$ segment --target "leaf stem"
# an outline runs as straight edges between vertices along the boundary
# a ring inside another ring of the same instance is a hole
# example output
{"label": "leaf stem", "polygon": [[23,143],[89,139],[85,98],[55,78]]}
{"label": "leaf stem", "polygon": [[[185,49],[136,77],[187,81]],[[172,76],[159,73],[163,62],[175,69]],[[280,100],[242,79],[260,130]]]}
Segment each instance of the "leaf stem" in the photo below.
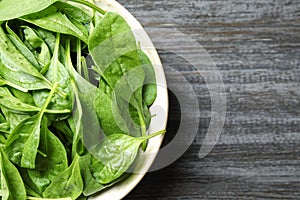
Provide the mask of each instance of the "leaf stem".
{"label": "leaf stem", "polygon": [[47,109],[46,108],[45,113],[52,114],[58,114],[71,113],[71,110],[70,109],[56,110],[49,110]]}
{"label": "leaf stem", "polygon": [[19,90],[23,92],[28,92],[28,89],[21,87],[13,83],[3,79],[3,81],[1,77],[0,76],[0,85],[2,86],[3,85],[7,85],[11,87]]}
{"label": "leaf stem", "polygon": [[46,154],[39,150],[36,151],[42,156],[46,158],[48,156]]}
{"label": "leaf stem", "polygon": [[89,71],[87,65],[86,60],[82,55],[81,60],[82,64],[83,74],[85,79],[90,82],[89,75]]}
{"label": "leaf stem", "polygon": [[157,132],[146,136],[140,137],[138,138],[145,140],[145,141],[157,136],[160,135],[164,134],[166,131],[167,130],[162,130]]}
{"label": "leaf stem", "polygon": [[82,72],[81,57],[82,52],[81,49],[81,40],[79,39],[77,39],[76,47],[77,55],[77,71],[81,76]]}
{"label": "leaf stem", "polygon": [[144,119],[144,117],[143,117],[141,112],[139,110],[138,112],[140,123],[142,136],[145,136],[146,134],[146,127]]}
{"label": "leaf stem", "polygon": [[[146,136],[146,132],[147,130],[144,118],[140,109],[138,109],[138,113],[141,129],[141,134],[144,138]],[[144,143],[143,141],[142,148],[144,150],[146,150],[147,146],[147,144],[146,139]]]}
{"label": "leaf stem", "polygon": [[65,60],[67,67],[68,70],[70,75],[72,78],[73,80],[74,78],[73,73],[71,73],[75,70],[72,64],[71,58],[70,55],[70,39],[67,39],[66,41],[65,52],[65,56],[66,60]]}
{"label": "leaf stem", "polygon": [[41,119],[44,113],[45,113],[46,109],[51,101],[52,98],[55,92],[58,87],[58,83],[56,82],[53,86],[53,87],[50,92],[44,104],[39,112],[40,116]]}

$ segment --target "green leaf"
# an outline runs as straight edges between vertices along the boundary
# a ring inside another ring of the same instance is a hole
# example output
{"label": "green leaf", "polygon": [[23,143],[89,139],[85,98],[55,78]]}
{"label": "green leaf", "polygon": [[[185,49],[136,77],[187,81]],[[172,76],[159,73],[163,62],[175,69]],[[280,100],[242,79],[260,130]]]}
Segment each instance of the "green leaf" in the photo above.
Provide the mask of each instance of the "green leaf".
{"label": "green leaf", "polygon": [[157,89],[155,72],[152,64],[150,60],[146,54],[141,50],[138,50],[138,55],[145,73],[145,77],[143,91],[143,98],[148,107],[149,106],[155,101],[155,100],[157,96]]}
{"label": "green leaf", "polygon": [[56,82],[50,93],[45,103],[40,111],[35,115],[31,117],[27,118],[15,127],[9,137],[5,146],[5,149],[10,159],[15,163],[24,168],[35,169],[35,161],[39,144],[40,138],[40,127],[42,118],[44,113],[52,98],[57,87],[57,83]]}
{"label": "green leaf", "polygon": [[73,157],[77,152],[77,146],[81,140],[84,145],[87,149],[91,148],[99,142],[103,136],[101,131],[96,112],[95,113],[94,103],[95,97],[97,93],[97,88],[77,73],[72,64],[70,53],[70,41],[67,41],[66,50],[66,62],[65,60],[66,65],[71,77],[71,82],[74,93],[74,97],[73,116],[71,117],[74,128],[73,130],[74,134],[72,151]]}
{"label": "green leaf", "polygon": [[11,93],[14,97],[18,99],[22,102],[30,105],[35,105],[34,102],[33,96],[30,93],[21,91],[12,87],[8,87]]}
{"label": "green leaf", "polygon": [[[45,75],[45,76],[49,81],[53,83],[55,82],[59,83],[59,90],[65,92],[63,93],[67,95],[66,98],[61,97],[59,94],[55,94],[51,101],[51,105],[50,105],[49,109],[56,110],[66,110],[64,109],[71,110],[72,108],[72,98],[73,96],[71,86],[69,73],[68,72],[64,65],[59,61],[59,52],[60,38],[60,34],[57,34],[56,44],[54,52],[53,57],[48,70]],[[33,94],[34,99],[36,104],[39,106],[43,105],[47,98],[49,94],[49,92],[45,90],[41,90],[43,91],[34,91]]]}
{"label": "green leaf", "polygon": [[37,155],[36,160],[36,165],[35,169],[29,169],[28,174],[32,181],[42,193],[46,187],[49,186],[52,181],[62,172],[67,169],[68,165],[66,150],[60,140],[48,129],[46,120],[43,120],[41,131],[41,135],[39,147],[39,151],[43,152],[46,156],[46,157],[40,154]]}
{"label": "green leaf", "polygon": [[143,111],[143,106],[142,89],[145,78],[145,74],[140,61],[138,53],[138,50],[135,38],[129,26],[121,16],[115,13],[109,12],[108,11],[96,26],[89,39],[89,50],[97,66],[96,70],[111,88],[115,94],[115,101],[120,102],[119,97],[126,101],[136,108],[138,112],[142,136],[146,134],[146,126]]}
{"label": "green leaf", "polygon": [[33,112],[41,110],[39,108],[29,104],[23,102],[18,98],[14,97],[11,93],[8,88],[4,87],[0,87],[0,105],[1,105],[10,109],[17,111],[26,112],[26,111]]}
{"label": "green leaf", "polygon": [[6,119],[10,126],[10,131],[11,131],[23,121],[28,118],[31,117],[29,114],[25,113],[17,113],[12,110],[9,109],[5,107],[2,107],[1,109],[3,113],[4,114]]}
{"label": "green leaf", "polygon": [[19,168],[19,172],[20,172],[22,178],[25,185],[27,195],[30,196],[38,197],[42,197],[42,192],[37,188],[36,183],[32,182],[31,178],[29,177],[27,169],[23,168]]}
{"label": "green leaf", "polygon": [[91,156],[92,155],[88,154],[80,158],[80,166],[81,174],[83,181],[84,184],[83,193],[86,197],[87,196],[91,195],[105,188],[106,187],[102,184],[98,182],[95,179],[91,173],[90,169],[91,161]]}
{"label": "green leaf", "polygon": [[47,45],[43,39],[35,32],[35,30],[27,26],[22,26],[22,27],[24,34],[24,38],[28,48],[34,53],[35,57],[38,61],[40,66],[42,66],[43,67],[38,70],[40,70],[43,68],[50,62],[51,58],[51,54],[49,49]]}
{"label": "green leaf", "polygon": [[109,93],[110,88],[106,85],[104,81],[102,81],[104,80],[100,81],[99,89],[97,91],[95,101],[95,105],[94,105],[97,115],[99,118],[101,127],[105,134],[108,135],[119,133],[123,133],[125,134],[129,133],[129,130],[127,126],[126,122],[120,113],[117,102],[113,102],[111,91]]}
{"label": "green leaf", "polygon": [[17,168],[10,162],[2,148],[0,148],[1,158],[1,188],[2,192],[1,196],[2,196],[1,200],[25,200],[26,198],[26,192],[25,187],[19,172]]}
{"label": "green leaf", "polygon": [[[0,17],[0,22],[9,20],[40,11],[45,9],[56,2],[61,0],[28,0],[24,1],[14,0],[1,0],[0,3],[1,10]],[[105,11],[98,7],[93,3],[91,3],[85,0],[68,0],[66,1],[74,2],[87,6],[97,11],[102,14],[106,13],[105,12]]]}
{"label": "green leaf", "polygon": [[139,148],[143,142],[151,138],[161,134],[165,133],[165,131],[160,131],[149,136],[138,137],[138,138],[123,134],[115,134],[107,136],[101,143],[98,148],[97,147],[93,153],[97,161],[93,163],[92,170],[93,168],[92,175],[102,184],[107,184],[115,180],[121,176],[131,166],[135,159],[137,155]]}
{"label": "green leaf", "polygon": [[51,52],[53,54],[55,47],[56,43],[56,39],[55,35],[51,32],[47,30],[40,28],[36,28],[36,30],[40,37],[45,41]]}
{"label": "green leaf", "polygon": [[20,87],[25,88],[28,90],[47,89],[51,89],[52,85],[23,55],[19,52],[5,34],[2,28],[0,26],[0,74],[3,78],[12,83]]}
{"label": "green leaf", "polygon": [[86,43],[88,42],[88,35],[71,22],[69,18],[65,15],[58,11],[57,10],[55,6],[51,6],[46,9],[37,13],[32,14],[19,18],[27,22],[35,25],[44,29],[55,32],[65,34],[72,35],[78,38],[79,38]]}
{"label": "green leaf", "polygon": [[10,124],[7,122],[1,122],[0,125],[0,133],[4,133],[4,135],[2,134],[0,134],[4,137],[1,138],[1,143],[4,144],[6,143],[6,139],[5,135],[7,134],[10,134],[9,129],[10,131]]}
{"label": "green leaf", "polygon": [[80,163],[81,175],[83,180],[84,186],[83,193],[85,196],[89,196],[96,193],[101,191],[112,186],[117,183],[123,180],[129,176],[129,174],[128,173],[124,174],[119,178],[108,184],[106,184],[104,185],[99,182],[96,177],[93,176],[92,172],[102,169],[97,166],[98,165],[93,165],[94,162],[99,163],[91,154],[87,154],[87,155],[80,157]]}
{"label": "green leaf", "polygon": [[[3,114],[0,112],[0,123],[6,122],[6,120]],[[0,108],[0,110],[1,110],[1,109]]]}
{"label": "green leaf", "polygon": [[0,13],[0,21],[5,21],[17,18],[26,15],[36,12],[40,11],[48,7],[52,4],[59,0],[28,0],[24,1],[14,0],[1,0],[0,3],[1,12]]}
{"label": "green leaf", "polygon": [[69,168],[68,168],[55,178],[49,186],[43,193],[43,197],[48,198],[61,198],[70,197],[74,200],[80,196],[83,190],[83,183],[80,171],[79,158],[79,156],[76,156],[73,161]]}
{"label": "green leaf", "polygon": [[[16,113],[23,112],[37,112],[41,110],[42,109],[31,104],[25,103],[18,98],[14,97],[11,93],[8,88],[4,87],[0,87],[0,105],[1,105],[12,110],[12,112],[18,112]],[[64,109],[66,110],[50,110],[46,109],[45,111],[46,113],[59,114],[64,114],[69,113],[72,111],[70,110]],[[21,95],[26,95],[27,99],[23,100],[25,101],[33,97],[28,94],[29,93],[25,93]],[[22,94],[20,92],[16,91],[14,92],[20,95]]]}
{"label": "green leaf", "polygon": [[75,6],[65,2],[56,2],[54,5],[59,11],[78,21],[82,23],[89,23],[91,20],[91,16],[90,16],[88,11],[83,8],[79,7],[80,6]]}
{"label": "green leaf", "polygon": [[[72,142],[74,133],[69,126],[68,121],[66,120],[62,121],[53,121],[51,125],[51,126],[55,128],[55,130],[61,132],[65,138],[66,138],[68,142]],[[71,118],[70,116],[69,120]],[[67,143],[66,141],[65,143]]]}
{"label": "green leaf", "polygon": [[[0,76],[0,86],[9,86],[13,88],[17,89],[24,92],[28,92],[28,89],[21,86],[15,84],[11,82],[4,79]],[[1,60],[0,62],[0,67],[1,65]]]}
{"label": "green leaf", "polygon": [[8,25],[8,23],[6,23],[6,29],[9,34],[7,35],[8,37],[15,46],[23,55],[36,69],[40,70],[42,69],[34,55],[26,46],[18,36]]}

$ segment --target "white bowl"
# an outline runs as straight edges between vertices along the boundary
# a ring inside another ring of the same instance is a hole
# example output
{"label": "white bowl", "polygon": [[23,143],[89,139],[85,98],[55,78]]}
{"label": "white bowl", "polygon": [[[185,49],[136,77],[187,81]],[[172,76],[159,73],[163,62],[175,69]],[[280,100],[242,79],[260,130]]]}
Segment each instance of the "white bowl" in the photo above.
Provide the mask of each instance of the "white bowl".
{"label": "white bowl", "polygon": [[[157,98],[153,105],[151,106],[150,111],[153,117],[148,132],[151,133],[166,129],[167,120],[168,114],[168,96],[165,76],[161,62],[156,50],[154,46],[149,37],[141,25],[124,7],[114,0],[97,0],[96,4],[104,10],[116,12],[122,16],[127,22],[132,29],[143,50],[148,56],[153,64],[156,75],[158,85]],[[146,157],[138,158],[135,169],[136,173],[133,174],[123,181],[89,198],[89,200],[112,200],[121,199],[124,197],[139,183],[151,166],[154,160],[161,145],[163,139],[163,135],[156,137],[149,140],[148,146],[145,152]]]}

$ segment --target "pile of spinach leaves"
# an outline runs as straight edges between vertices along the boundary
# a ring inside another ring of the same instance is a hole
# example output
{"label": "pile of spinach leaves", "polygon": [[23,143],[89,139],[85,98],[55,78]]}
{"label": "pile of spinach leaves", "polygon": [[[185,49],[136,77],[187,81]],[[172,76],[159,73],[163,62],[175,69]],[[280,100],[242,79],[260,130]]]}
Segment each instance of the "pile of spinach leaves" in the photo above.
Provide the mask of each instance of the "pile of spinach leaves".
{"label": "pile of spinach leaves", "polygon": [[96,6],[93,2],[85,0],[0,0],[0,173],[0,200],[48,199],[55,198],[68,200],[83,199],[115,184],[128,176],[127,170],[132,166],[141,147],[145,150],[147,140],[165,132],[161,131],[150,135],[145,134],[151,120],[149,108],[156,98],[157,93],[154,69],[147,55],[141,50],[130,27],[121,16],[113,12],[107,12]]}

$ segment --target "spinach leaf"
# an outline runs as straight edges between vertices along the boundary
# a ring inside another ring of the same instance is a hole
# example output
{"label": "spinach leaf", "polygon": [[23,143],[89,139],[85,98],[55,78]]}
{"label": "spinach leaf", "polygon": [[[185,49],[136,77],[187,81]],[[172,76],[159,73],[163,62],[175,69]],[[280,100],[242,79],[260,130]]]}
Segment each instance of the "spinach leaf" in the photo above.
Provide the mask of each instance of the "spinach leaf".
{"label": "spinach leaf", "polygon": [[41,67],[38,62],[34,55],[26,46],[19,37],[8,25],[8,23],[6,23],[6,29],[9,34],[7,36],[15,46],[23,55],[33,66],[39,70],[41,70]]}
{"label": "spinach leaf", "polygon": [[[60,131],[67,140],[67,141],[71,143],[72,142],[74,133],[69,126],[68,121],[66,120],[62,121],[53,121],[51,125],[51,126],[55,128],[56,131]],[[66,141],[65,143],[67,143]]]}
{"label": "spinach leaf", "polygon": [[157,90],[156,79],[154,69],[152,64],[150,60],[146,54],[141,50],[138,50],[138,55],[141,62],[143,68],[145,72],[145,77],[143,91],[143,98],[147,106],[149,106],[153,103],[157,96]]}
{"label": "spinach leaf", "polygon": [[[4,87],[0,87],[0,105],[1,105],[7,108],[11,109],[12,112],[18,112],[16,113],[25,112],[37,112],[41,110],[42,109],[31,104],[25,103],[20,100],[20,98],[17,98],[12,95],[8,88]],[[63,110],[50,110],[46,109],[45,111],[46,113],[59,114],[64,114],[69,113],[72,111],[67,109]],[[29,94],[27,93],[23,94],[23,95],[28,94],[26,97],[27,97],[27,99]],[[16,93],[20,95],[20,93],[18,92]],[[32,98],[32,96],[29,96],[29,98]]]}
{"label": "spinach leaf", "polygon": [[60,140],[48,129],[47,124],[46,118],[43,119],[41,130],[41,137],[40,139],[39,150],[44,153],[46,157],[40,154],[37,155],[36,160],[36,165],[35,169],[29,169],[28,174],[32,181],[36,186],[40,192],[44,191],[56,177],[62,172],[67,169],[68,165],[66,150]]}
{"label": "spinach leaf", "polygon": [[96,3],[92,3],[88,1],[84,0],[67,0],[70,2],[78,3],[86,6],[94,10],[95,11],[99,12],[99,13],[104,15],[106,12],[107,11],[105,11],[99,7],[94,4]]}
{"label": "spinach leaf", "polygon": [[19,171],[20,173],[25,186],[27,195],[30,196],[38,197],[42,197],[42,192],[40,192],[36,185],[36,183],[32,182],[31,178],[29,177],[27,169],[23,168],[19,168]]}
{"label": "spinach leaf", "polygon": [[5,140],[5,141],[4,143],[2,142],[2,144],[4,144],[6,143],[6,136],[8,133],[8,135],[10,134],[9,129],[10,131],[10,124],[7,122],[1,122],[0,125],[0,133],[4,133],[3,134],[2,136],[4,137],[0,140],[3,141]]}
{"label": "spinach leaf", "polygon": [[[95,166],[97,165],[93,165],[94,162],[98,162],[91,154],[87,154],[87,155],[80,157],[80,165],[81,173],[84,185],[83,193],[85,196],[89,196],[101,191],[107,188],[112,186],[117,183],[123,180],[129,176],[129,174],[124,174],[120,177],[112,182],[108,184],[102,184],[92,175],[92,171],[95,171],[100,170],[100,169]],[[93,167],[96,167],[96,168],[93,169]]]}
{"label": "spinach leaf", "polygon": [[[45,200],[53,198],[64,200],[84,199],[88,196],[105,189],[129,176],[126,172],[132,165],[141,146],[145,149],[147,140],[164,132],[162,131],[146,137],[146,129],[150,122],[151,117],[148,106],[152,104],[156,97],[157,93],[154,70],[148,57],[138,46],[130,27],[120,15],[111,12],[107,13],[90,1],[82,0],[30,0],[22,2],[14,0],[0,0],[0,145],[4,146],[0,153],[7,156],[5,162],[16,172],[14,176],[10,175],[16,183],[9,182],[5,176],[2,158],[0,162],[1,174],[1,191],[2,199],[16,200],[20,199]],[[94,70],[99,74],[94,76],[88,70],[87,60],[83,57],[90,53],[95,63]],[[77,61],[77,72],[72,63]],[[97,80],[97,87],[93,82]],[[16,195],[25,195],[20,198]],[[86,9],[84,5],[93,10]]]}
{"label": "spinach leaf", "polygon": [[1,196],[2,196],[1,200],[22,200],[26,199],[26,192],[24,184],[18,170],[9,160],[2,147],[0,147],[1,161],[1,188],[2,192]]}
{"label": "spinach leaf", "polygon": [[6,122],[6,120],[4,116],[1,111],[1,107],[0,109],[0,121],[1,123]]}
{"label": "spinach leaf", "polygon": [[27,26],[22,26],[24,34],[24,39],[27,45],[27,46],[34,54],[39,63],[42,67],[43,68],[44,67],[50,62],[51,58],[51,54],[49,49],[47,45],[43,39],[31,28]]}
{"label": "spinach leaf", "polygon": [[43,193],[43,197],[48,198],[59,198],[70,197],[74,200],[80,196],[83,190],[83,183],[80,171],[79,158],[78,154],[72,162],[72,163],[69,168],[68,168],[55,178]]}
{"label": "spinach leaf", "polygon": [[[51,101],[50,109],[55,110],[71,110],[72,106],[72,93],[70,81],[70,77],[68,72],[64,65],[59,61],[59,52],[60,38],[60,34],[57,34],[56,43],[56,44],[52,60],[48,70],[45,75],[46,78],[53,83],[55,82],[59,83],[59,89],[64,92],[67,96],[64,98],[57,94],[55,94]],[[33,94],[34,99],[36,104],[41,107],[43,105],[47,98],[49,93],[48,91],[43,90],[41,91],[34,91]]]}
{"label": "spinach leaf", "polygon": [[87,196],[91,195],[105,188],[106,187],[102,184],[96,181],[92,174],[91,173],[90,169],[91,161],[91,154],[87,154],[87,155],[80,157],[80,166],[81,174],[83,181],[84,184],[83,193],[86,197]]}
{"label": "spinach leaf", "polygon": [[24,1],[14,0],[1,0],[0,3],[1,10],[0,15],[0,21],[5,21],[17,18],[26,15],[40,11],[48,7],[52,4],[59,0],[28,0]]}
{"label": "spinach leaf", "polygon": [[80,30],[81,30],[82,33],[86,36],[87,36],[87,38],[88,40],[88,36],[89,34],[87,26],[83,25],[82,23],[71,17],[68,19]]}
{"label": "spinach leaf", "polygon": [[46,9],[37,13],[35,13],[19,18],[29,23],[31,23],[37,26],[47,30],[59,33],[61,33],[75,36],[75,37],[79,38],[86,43],[88,42],[88,35],[71,22],[69,18],[65,15],[58,11],[56,7],[55,6],[51,6]]}
{"label": "spinach leaf", "polygon": [[[28,89],[23,87],[21,87],[11,82],[4,79],[0,76],[0,86],[9,86],[13,88],[17,89],[24,92],[28,92]],[[1,64],[1,60],[0,63],[0,67],[2,66]]]}
{"label": "spinach leaf", "polygon": [[137,49],[137,46],[135,38],[129,26],[121,16],[115,13],[107,12],[94,29],[89,39],[89,50],[97,66],[96,70],[113,90],[116,95],[116,100],[118,103],[118,97],[120,97],[128,102],[138,110],[138,112],[142,135],[146,135],[146,126],[143,111],[142,88],[145,78],[145,74],[140,61]]}
{"label": "spinach leaf", "polygon": [[36,31],[39,35],[45,42],[50,50],[50,51],[53,55],[55,47],[56,43],[56,39],[55,35],[51,32],[47,30],[40,28],[36,28]]}
{"label": "spinach leaf", "polygon": [[15,127],[9,137],[5,146],[6,153],[13,162],[24,168],[35,169],[35,162],[38,148],[40,139],[40,129],[41,121],[45,111],[49,104],[56,90],[59,83],[55,83],[48,97],[41,110],[35,115],[31,117],[27,118]]}
{"label": "spinach leaf", "polygon": [[1,145],[5,145],[6,141],[6,137],[1,133],[1,125],[0,127],[0,143]]}
{"label": "spinach leaf", "polygon": [[138,138],[123,134],[115,134],[107,136],[93,152],[93,154],[97,160],[97,161],[92,164],[92,170],[93,168],[92,175],[102,184],[107,184],[115,180],[121,176],[131,166],[135,159],[137,155],[139,149],[143,142],[144,142],[151,138],[161,134],[165,133],[165,131],[160,131],[149,136],[138,137]]}
{"label": "spinach leaf", "polygon": [[18,99],[22,102],[27,104],[35,106],[34,100],[32,95],[30,93],[21,91],[11,87],[9,87],[9,89],[11,93],[14,97]]}
{"label": "spinach leaf", "polygon": [[28,90],[46,89],[50,89],[53,85],[33,66],[15,47],[5,34],[2,28],[0,26],[0,75],[8,81],[13,83],[18,86],[22,88],[26,88]]}
{"label": "spinach leaf", "polygon": [[[126,106],[126,110],[125,107],[122,111],[122,113],[124,118],[127,119],[127,124],[130,124],[129,128],[130,130],[129,135],[137,137],[141,136],[140,128],[141,124],[140,117],[140,113],[136,108],[129,104],[124,103],[123,107],[124,106]],[[148,108],[145,103],[143,103],[143,108],[142,113],[144,120],[144,121],[146,128],[149,124],[151,119],[151,114],[150,116]]]}
{"label": "spinach leaf", "polygon": [[112,95],[112,91],[110,91],[110,89],[102,79],[100,82],[99,89],[96,94],[95,102],[94,107],[99,118],[101,127],[105,134],[109,135],[117,133],[125,133],[125,134],[129,133],[129,130],[127,126],[126,122],[120,113],[117,102],[113,102]]}
{"label": "spinach leaf", "polygon": [[91,21],[91,17],[88,12],[86,10],[76,6],[74,6],[68,3],[62,2],[56,2],[54,5],[59,11],[78,21],[82,23],[89,23]]}
{"label": "spinach leaf", "polygon": [[[73,115],[70,119],[73,121],[74,127],[74,134],[72,151],[74,156],[76,152],[78,143],[81,140],[87,149],[91,148],[98,143],[101,139],[103,137],[95,110],[94,105],[95,96],[97,92],[97,88],[78,74],[74,68],[72,64],[70,53],[70,41],[67,41],[66,46],[66,60],[65,62],[69,71],[71,77],[71,81],[72,87],[74,92],[75,100],[73,108]],[[89,134],[83,134],[87,132]]]}
{"label": "spinach leaf", "polygon": [[1,109],[7,121],[10,126],[10,131],[11,131],[18,125],[23,121],[28,118],[31,117],[29,114],[25,113],[17,113],[12,110],[9,109],[5,107],[2,107]]}
{"label": "spinach leaf", "polygon": [[[104,16],[96,26],[91,34],[89,38],[89,42],[88,44],[90,52],[95,62],[101,70],[105,73],[106,68],[110,66],[117,58],[125,54],[136,50],[137,48],[136,42],[133,34],[130,28],[124,19],[116,13],[108,12]],[[115,76],[117,76],[115,79],[111,80],[113,85],[118,81],[120,75],[122,74],[115,72]],[[131,65],[127,67],[132,67]]]}

